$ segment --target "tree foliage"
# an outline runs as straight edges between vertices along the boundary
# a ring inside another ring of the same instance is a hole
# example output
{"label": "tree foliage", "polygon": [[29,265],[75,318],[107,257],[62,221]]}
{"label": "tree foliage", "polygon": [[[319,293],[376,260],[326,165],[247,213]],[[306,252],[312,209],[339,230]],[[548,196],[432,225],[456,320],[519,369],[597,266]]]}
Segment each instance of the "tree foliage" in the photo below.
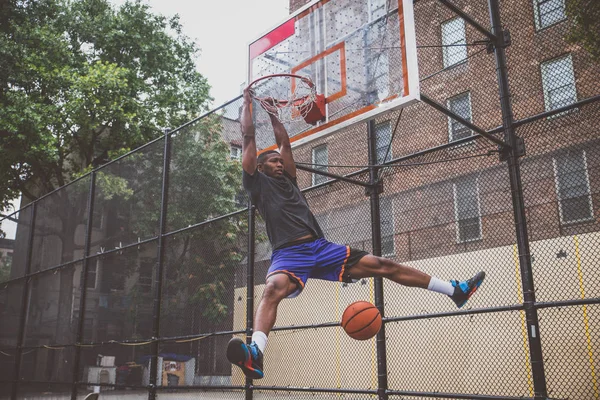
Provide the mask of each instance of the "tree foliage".
{"label": "tree foliage", "polygon": [[198,50],[193,42],[184,36],[177,16],[170,19],[152,13],[148,6],[139,1],[129,2],[116,9],[106,0],[10,0],[4,3],[0,23],[0,121],[0,205],[22,193],[31,200],[63,185],[87,169],[101,165],[116,155],[145,143],[161,134],[163,128],[177,126],[191,119],[206,109],[210,96],[206,79],[197,72],[195,65]]}
{"label": "tree foliage", "polygon": [[[183,35],[177,17],[169,20],[152,14],[147,6],[136,0],[116,9],[105,0],[8,0],[0,8],[0,90],[0,206],[20,192],[31,200],[52,190],[124,153],[161,135],[164,127],[177,127],[205,110],[210,100],[207,81],[197,72],[194,64],[198,49]],[[240,188],[241,170],[239,162],[228,161],[229,147],[221,138],[222,123],[219,115],[211,115],[177,133],[173,138],[169,176],[168,229],[175,230],[226,214],[240,207],[234,202]],[[243,257],[240,242],[246,229],[244,218],[237,218],[171,237],[167,241],[165,296],[181,301],[165,305],[184,318],[191,308],[200,318],[219,323],[232,313],[225,301],[225,292],[232,290],[233,271]],[[92,249],[103,245],[108,249],[157,236],[159,227],[164,141],[159,141],[96,171],[94,218],[112,219],[112,225],[93,222]],[[89,182],[86,178],[55,192],[37,203],[34,248],[52,248],[42,257],[35,255],[32,268],[37,271],[77,259],[83,252],[82,229],[87,224],[87,201]],[[52,327],[38,325],[31,332],[52,336],[61,343],[73,340],[76,328],[72,313],[76,268],[65,267],[55,278],[44,276],[45,284],[56,278],[57,296],[40,291],[30,307],[46,308],[50,297],[56,296],[56,324]],[[118,269],[129,283],[140,270],[139,258],[155,256],[154,248],[146,254],[130,255],[132,262],[128,264],[115,252],[115,265],[102,265],[104,282],[96,290],[112,295],[116,292],[109,284],[111,270]],[[119,296],[137,297],[149,307],[153,301],[134,287],[123,290]],[[68,368],[51,370],[51,380],[67,380]],[[130,310],[114,309],[123,318],[131,317],[134,304],[130,302]],[[72,348],[66,346],[59,357],[72,359]],[[185,322],[190,330],[199,329],[198,323]],[[134,335],[124,327],[123,337]],[[138,323],[125,320],[123,326]]]}
{"label": "tree foliage", "polygon": [[567,39],[571,42],[579,44],[587,51],[591,54],[594,59],[600,61],[600,2],[597,0],[567,0],[566,7],[566,11],[569,18],[573,21],[573,25]]}

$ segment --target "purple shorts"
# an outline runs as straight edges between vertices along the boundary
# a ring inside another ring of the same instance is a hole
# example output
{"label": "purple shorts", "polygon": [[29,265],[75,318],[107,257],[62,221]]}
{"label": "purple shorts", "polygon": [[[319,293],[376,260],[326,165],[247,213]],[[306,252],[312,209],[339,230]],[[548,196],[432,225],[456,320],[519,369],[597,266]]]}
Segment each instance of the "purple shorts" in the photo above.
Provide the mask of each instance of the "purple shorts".
{"label": "purple shorts", "polygon": [[296,297],[304,288],[308,279],[313,278],[330,281],[353,282],[348,273],[348,269],[369,253],[346,246],[330,242],[322,238],[312,241],[293,245],[275,250],[271,258],[271,264],[266,277],[276,274],[285,274],[297,284],[297,290],[287,297]]}

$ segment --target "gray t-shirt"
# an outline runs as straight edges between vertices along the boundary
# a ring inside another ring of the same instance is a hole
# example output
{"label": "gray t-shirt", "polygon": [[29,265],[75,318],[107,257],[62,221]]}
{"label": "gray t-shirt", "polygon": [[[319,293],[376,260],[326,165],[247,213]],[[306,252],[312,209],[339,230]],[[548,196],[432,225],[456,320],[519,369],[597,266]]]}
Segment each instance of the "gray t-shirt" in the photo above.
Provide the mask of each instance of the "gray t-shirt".
{"label": "gray t-shirt", "polygon": [[310,209],[304,196],[298,187],[296,178],[292,178],[286,171],[282,177],[272,178],[257,170],[252,176],[243,170],[243,185],[251,197],[253,202],[257,207],[266,224],[267,232],[272,248],[275,250],[304,236],[311,234],[317,238],[323,238],[323,233]]}

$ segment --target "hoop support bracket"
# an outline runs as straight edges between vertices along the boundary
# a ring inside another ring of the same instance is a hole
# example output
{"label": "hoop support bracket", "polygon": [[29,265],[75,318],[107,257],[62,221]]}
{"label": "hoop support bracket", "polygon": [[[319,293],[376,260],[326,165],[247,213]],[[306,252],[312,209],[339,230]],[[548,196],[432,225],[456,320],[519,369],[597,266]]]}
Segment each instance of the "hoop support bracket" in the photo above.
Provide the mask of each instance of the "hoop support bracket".
{"label": "hoop support bracket", "polygon": [[365,188],[365,196],[369,196],[373,194],[380,194],[384,192],[384,190],[383,179],[379,179],[374,185],[370,185],[366,187]]}

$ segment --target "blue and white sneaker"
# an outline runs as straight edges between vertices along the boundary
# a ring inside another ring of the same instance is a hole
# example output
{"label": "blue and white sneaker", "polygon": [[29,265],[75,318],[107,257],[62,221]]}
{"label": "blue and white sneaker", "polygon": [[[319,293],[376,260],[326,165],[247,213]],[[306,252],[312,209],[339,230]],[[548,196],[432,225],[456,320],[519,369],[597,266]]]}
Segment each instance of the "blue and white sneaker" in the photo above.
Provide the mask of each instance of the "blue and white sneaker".
{"label": "blue and white sneaker", "polygon": [[467,280],[461,281],[451,280],[451,283],[455,289],[453,295],[449,297],[454,301],[458,308],[462,308],[467,301],[478,289],[485,278],[486,274],[482,270],[473,277]]}
{"label": "blue and white sneaker", "polygon": [[263,368],[263,354],[254,342],[248,345],[238,338],[234,337],[229,341],[227,349],[227,359],[233,364],[241,368],[246,377],[253,379],[260,379],[264,377]]}

